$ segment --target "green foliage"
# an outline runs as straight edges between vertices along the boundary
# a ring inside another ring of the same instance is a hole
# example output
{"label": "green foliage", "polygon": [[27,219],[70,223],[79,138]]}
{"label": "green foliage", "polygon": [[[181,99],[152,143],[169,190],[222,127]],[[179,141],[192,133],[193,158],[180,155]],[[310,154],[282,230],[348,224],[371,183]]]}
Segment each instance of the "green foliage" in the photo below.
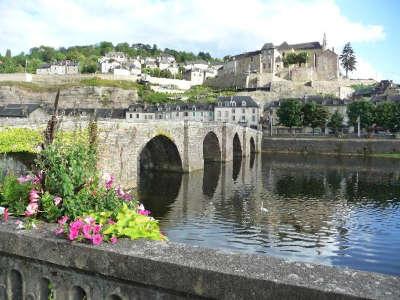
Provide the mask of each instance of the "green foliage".
{"label": "green foliage", "polygon": [[177,62],[182,62],[201,59],[211,62],[221,61],[218,59],[212,58],[210,54],[206,52],[199,52],[197,55],[191,52],[179,51],[166,48],[163,50],[158,48],[157,45],[137,44],[120,43],[115,46],[110,42],[103,41],[98,44],[92,45],[66,47],[61,47],[57,49],[43,45],[36,47],[30,49],[29,54],[21,53],[15,56],[11,56],[11,51],[7,50],[5,57],[0,56],[0,73],[7,73],[24,72],[25,66],[26,65],[27,72],[35,73],[37,68],[42,64],[66,59],[79,61],[82,73],[94,73],[98,68],[97,62],[98,58],[111,51],[119,51],[124,53],[130,57],[142,56],[143,57],[155,57],[164,54],[168,54],[174,56]]}
{"label": "green foliage", "polygon": [[[122,237],[127,237],[131,239],[137,239],[144,238],[154,240],[164,240],[165,238],[160,232],[157,220],[155,220],[146,216],[139,214],[134,210],[129,208],[125,203],[117,213],[116,220],[116,224],[110,224],[103,232],[103,234],[111,236]],[[96,214],[94,216],[97,221],[105,222],[104,214]]]}
{"label": "green foliage", "polygon": [[145,74],[147,74],[153,77],[166,78],[172,78],[179,79],[183,79],[182,73],[177,73],[179,74],[174,75],[168,70],[166,69],[162,70],[158,68],[145,68],[141,71]]}
{"label": "green foliage", "polygon": [[277,115],[279,119],[281,124],[290,128],[303,125],[302,124],[302,106],[301,102],[297,99],[288,99],[284,101],[283,101],[277,111]]}
{"label": "green foliage", "polygon": [[373,124],[375,119],[374,106],[370,101],[362,100],[358,101],[355,101],[349,104],[347,108],[347,112],[349,119],[350,124],[356,127],[357,125],[357,120],[359,116],[360,118],[360,124],[361,128],[370,128]]}
{"label": "green foliage", "polygon": [[336,134],[337,134],[339,130],[343,127],[343,122],[344,118],[342,114],[337,110],[331,115],[330,121],[329,119],[328,127]]}
{"label": "green foliage", "polygon": [[327,121],[329,113],[328,112],[325,107],[320,104],[318,104],[314,102],[308,102],[302,107],[303,119],[303,125],[308,126],[309,126],[314,129],[317,127],[324,127]]}
{"label": "green foliage", "polygon": [[377,126],[381,127],[386,130],[391,130],[389,131],[394,132],[400,130],[400,121],[399,117],[400,113],[399,108],[400,108],[400,104],[392,102],[382,102],[377,105],[375,109],[375,122]]}
{"label": "green foliage", "polygon": [[300,66],[304,63],[306,63],[308,59],[308,53],[306,52],[300,52],[298,53],[287,53],[285,57],[283,59],[284,65],[287,66],[297,64]]}
{"label": "green foliage", "polygon": [[29,192],[33,187],[32,182],[20,183],[18,182],[16,177],[12,175],[6,176],[2,185],[1,192],[2,198],[1,196],[1,201],[0,206],[4,206],[8,207],[10,211],[17,215],[21,215],[23,214],[28,203],[28,196]]}
{"label": "green foliage", "polygon": [[350,87],[353,88],[355,92],[372,92],[374,90],[375,86],[375,84],[366,85],[364,84],[355,84]]}
{"label": "green foliage", "polygon": [[189,102],[216,102],[216,99],[220,96],[232,96],[235,94],[235,90],[223,90],[213,89],[213,88],[201,85],[197,85],[199,86],[194,86],[192,87],[188,90],[183,93],[183,97],[187,98]]}
{"label": "green foliage", "polygon": [[156,92],[152,90],[146,85],[141,85],[138,91],[138,95],[141,99],[143,102],[155,104],[156,103],[164,103],[171,102],[172,97],[169,95],[165,93]]}
{"label": "green foliage", "polygon": [[114,80],[102,79],[98,77],[92,77],[94,78],[83,79],[79,82],[83,85],[88,86],[93,86],[112,87],[119,88],[123,89],[128,90],[138,89],[140,85],[138,83],[130,81],[124,80]]}
{"label": "green foliage", "polygon": [[41,134],[38,130],[34,130],[25,128],[8,128],[0,131],[0,153],[21,152],[37,153],[37,146],[42,142],[43,138]]}
{"label": "green foliage", "polygon": [[345,69],[346,73],[346,77],[348,78],[348,72],[356,70],[356,65],[357,63],[353,48],[352,48],[350,42],[346,43],[343,49],[342,53],[339,57],[339,59],[341,62],[342,67]]}
{"label": "green foliage", "polygon": [[41,197],[40,201],[42,206],[43,213],[43,217],[46,221],[51,222],[56,222],[58,218],[62,216],[62,211],[59,206],[56,206],[54,202],[54,196],[52,196],[47,190]]}

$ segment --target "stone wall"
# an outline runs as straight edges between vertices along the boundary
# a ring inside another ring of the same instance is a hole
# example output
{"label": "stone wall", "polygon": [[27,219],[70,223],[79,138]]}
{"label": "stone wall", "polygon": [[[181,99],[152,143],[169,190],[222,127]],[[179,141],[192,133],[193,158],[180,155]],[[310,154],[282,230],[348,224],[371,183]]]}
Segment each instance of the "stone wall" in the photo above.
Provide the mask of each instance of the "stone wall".
{"label": "stone wall", "polygon": [[292,137],[288,138],[278,137],[268,137],[266,133],[263,137],[262,148],[262,152],[273,152],[296,153],[312,153],[339,154],[368,155],[382,153],[400,153],[400,140],[378,139],[347,139],[325,138],[300,138]]}
{"label": "stone wall", "polygon": [[0,299],[27,299],[31,300],[48,299],[50,295],[59,300],[75,300],[80,299],[99,300],[157,299],[395,299],[400,297],[400,278],[396,277],[347,269],[335,268],[308,263],[290,262],[273,257],[230,253],[169,242],[139,241],[120,240],[116,245],[91,246],[81,243],[71,242],[54,235],[55,224],[43,224],[34,230],[16,230],[15,219],[11,218],[7,224],[0,223]]}
{"label": "stone wall", "polygon": [[[135,103],[138,99],[138,95],[136,90],[128,90],[117,88],[107,87],[76,86],[60,90],[60,97],[59,106],[63,108],[76,108],[80,107],[85,108],[93,108],[98,107],[111,108],[127,108],[130,104]],[[11,103],[41,103],[53,106],[56,92],[35,92],[17,87],[13,86],[0,86],[0,106]]]}

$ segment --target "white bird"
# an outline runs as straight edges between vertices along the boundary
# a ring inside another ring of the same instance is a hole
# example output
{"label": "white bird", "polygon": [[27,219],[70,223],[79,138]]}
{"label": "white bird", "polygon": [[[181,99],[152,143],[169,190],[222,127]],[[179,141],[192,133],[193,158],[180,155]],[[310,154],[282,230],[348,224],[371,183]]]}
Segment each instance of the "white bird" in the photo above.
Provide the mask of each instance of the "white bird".
{"label": "white bird", "polygon": [[263,204],[263,200],[261,206],[260,210],[263,212],[268,212],[268,209],[266,208],[264,208]]}

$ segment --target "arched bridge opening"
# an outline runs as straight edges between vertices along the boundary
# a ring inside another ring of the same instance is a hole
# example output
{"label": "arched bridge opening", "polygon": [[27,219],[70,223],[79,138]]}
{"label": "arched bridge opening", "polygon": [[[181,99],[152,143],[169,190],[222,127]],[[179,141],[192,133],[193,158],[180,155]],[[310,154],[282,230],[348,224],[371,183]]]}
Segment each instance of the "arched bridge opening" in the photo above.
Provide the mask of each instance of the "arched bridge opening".
{"label": "arched bridge opening", "polygon": [[182,172],[182,161],[177,147],[174,142],[167,137],[162,135],[158,135],[150,140],[144,147],[141,152],[139,158],[139,171],[140,173],[145,170],[178,172]]}
{"label": "arched bridge opening", "polygon": [[256,149],[255,142],[253,137],[251,137],[250,140],[250,153],[252,154],[256,153]]}
{"label": "arched bridge opening", "polygon": [[238,135],[237,132],[234,136],[233,141],[233,157],[242,157],[242,148],[240,140]]}
{"label": "arched bridge opening", "polygon": [[203,156],[204,162],[220,162],[222,157],[221,156],[221,149],[219,141],[217,135],[213,132],[208,132],[203,141]]}

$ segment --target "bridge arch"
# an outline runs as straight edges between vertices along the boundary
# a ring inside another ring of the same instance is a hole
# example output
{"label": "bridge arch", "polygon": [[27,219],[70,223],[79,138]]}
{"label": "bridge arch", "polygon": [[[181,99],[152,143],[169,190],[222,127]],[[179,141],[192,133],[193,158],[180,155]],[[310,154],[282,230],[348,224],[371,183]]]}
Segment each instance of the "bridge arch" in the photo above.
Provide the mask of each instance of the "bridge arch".
{"label": "bridge arch", "polygon": [[212,131],[211,131],[206,134],[206,135],[203,140],[203,158],[204,162],[211,161],[215,162],[217,161],[221,161],[222,157],[221,156],[221,148],[219,140],[216,134]]}
{"label": "bridge arch", "polygon": [[233,138],[233,145],[232,149],[233,153],[233,157],[242,157],[242,147],[240,139],[238,133],[235,133],[234,137]]}
{"label": "bridge arch", "polygon": [[150,140],[149,140],[141,150],[138,159],[138,169],[139,173],[145,170],[170,171],[173,172],[182,172],[182,160],[178,149],[175,143],[171,139],[164,135],[157,135]]}

